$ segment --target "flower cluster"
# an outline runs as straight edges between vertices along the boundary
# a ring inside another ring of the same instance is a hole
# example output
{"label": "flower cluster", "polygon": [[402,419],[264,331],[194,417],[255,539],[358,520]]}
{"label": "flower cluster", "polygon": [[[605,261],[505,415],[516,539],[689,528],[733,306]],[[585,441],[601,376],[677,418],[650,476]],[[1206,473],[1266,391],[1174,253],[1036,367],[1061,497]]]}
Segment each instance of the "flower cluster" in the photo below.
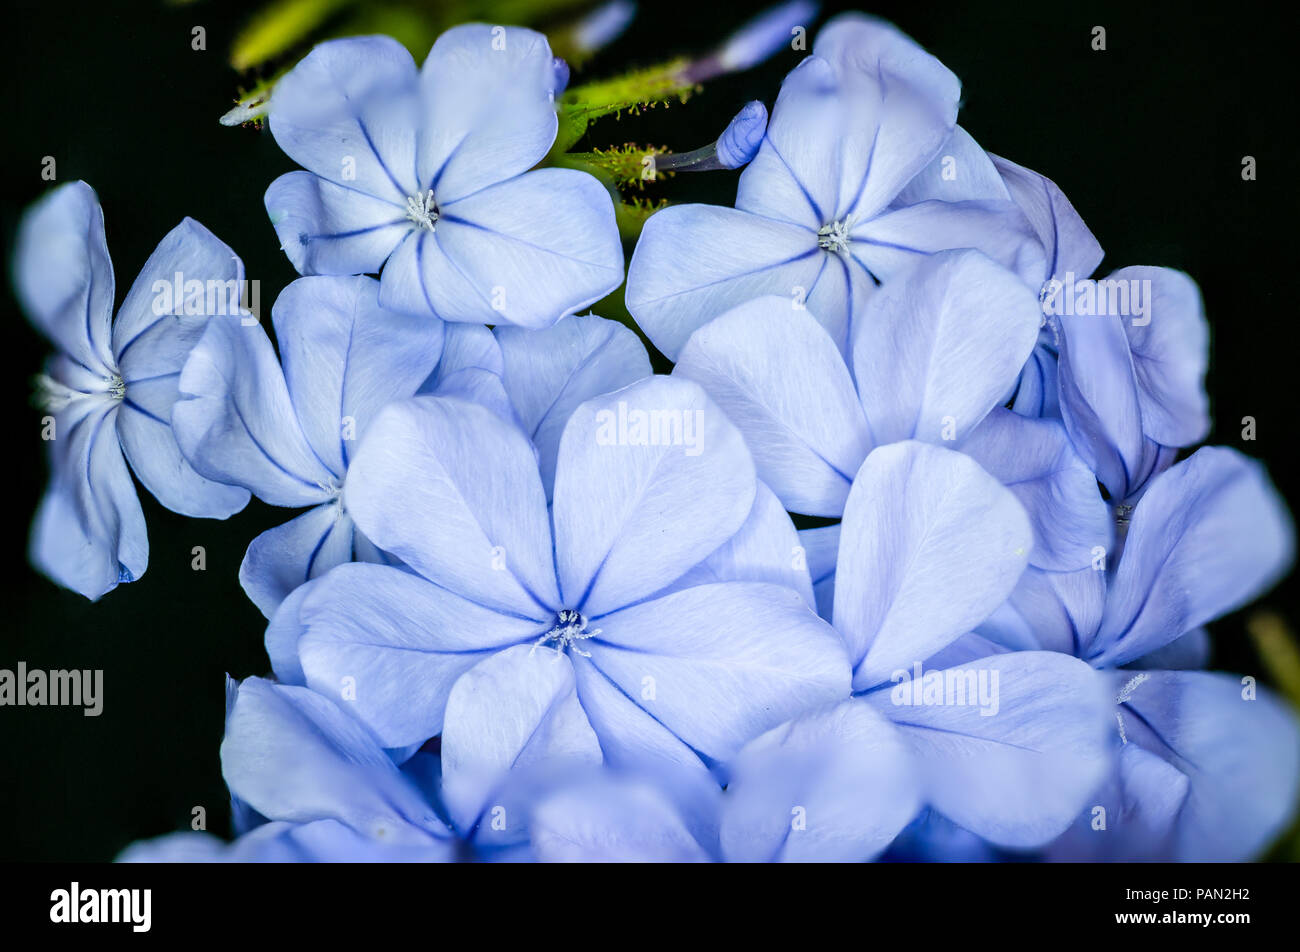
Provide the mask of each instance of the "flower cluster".
{"label": "flower cluster", "polygon": [[[712,146],[679,155],[648,153],[661,171],[743,168],[734,207],[676,204],[650,215],[629,259],[624,300],[636,326],[581,312],[623,284],[622,216],[598,165],[631,154],[590,152],[591,169],[564,159],[566,66],[535,31],[471,24],[443,33],[420,69],[397,41],[369,36],[324,42],[277,83],[266,114],[274,141],[301,167],[270,184],[264,204],[297,278],[271,309],[276,346],[240,296],[244,268],[231,249],[188,218],[160,243],[113,319],[113,277],[96,196],[83,182],[58,188],[25,217],[15,282],[30,317],[58,348],[39,386],[50,420],[53,480],[34,522],[32,560],[54,580],[93,599],[145,573],[148,539],[130,471],[169,510],[226,519],[254,497],[294,512],[248,545],[239,581],[264,615],[272,676],[228,683],[222,767],[234,804],[235,842],[184,832],[129,848],[124,860],[457,860],[860,861],[874,859],[1246,859],[1260,854],[1288,823],[1300,784],[1300,728],[1293,712],[1252,679],[1207,671],[1207,624],[1260,595],[1290,568],[1294,542],[1288,511],[1259,465],[1229,447],[1196,447],[1208,434],[1208,328],[1194,281],[1165,267],[1130,267],[1094,278],[1103,251],[1051,180],[984,151],[956,121],[961,85],[943,64],[882,21],[846,14],[825,25],[768,110],[750,103]],[[748,65],[788,38],[789,9],[762,18],[706,63]],[[656,375],[640,331],[674,366]]]}

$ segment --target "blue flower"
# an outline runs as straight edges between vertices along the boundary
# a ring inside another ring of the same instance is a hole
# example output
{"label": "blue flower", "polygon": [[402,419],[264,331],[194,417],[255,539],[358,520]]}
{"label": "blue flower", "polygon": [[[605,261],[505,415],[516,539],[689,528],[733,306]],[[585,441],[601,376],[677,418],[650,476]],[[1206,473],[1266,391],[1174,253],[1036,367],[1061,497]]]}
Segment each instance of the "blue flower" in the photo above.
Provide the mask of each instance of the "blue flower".
{"label": "blue flower", "polygon": [[1076,656],[1105,671],[1113,704],[1112,743],[1118,750],[1118,764],[1069,833],[1049,851],[1057,858],[1200,860],[1242,860],[1254,856],[1286,826],[1300,782],[1300,730],[1293,715],[1264,689],[1227,675],[1161,668],[1204,664],[1203,625],[1256,598],[1284,573],[1293,560],[1294,538],[1289,515],[1260,467],[1231,449],[1207,446],[1154,478],[1132,512],[1121,554],[1107,566],[1070,573],[1027,572],[1009,601],[979,628],[985,646],[1052,650]]}
{"label": "blue flower", "polygon": [[[854,475],[873,448],[911,439],[960,449],[1013,490],[1031,515],[1035,530],[1034,565],[1061,570],[1087,566],[1094,546],[1110,544],[1109,517],[1092,474],[1074,452],[1059,421],[1026,419],[998,406],[1035,344],[1039,319],[1036,298],[1015,275],[974,250],[931,255],[881,287],[858,311],[847,361],[810,310],[795,310],[788,299],[767,297],[740,306],[697,330],[682,350],[673,374],[698,381],[744,434],[760,476],[791,511],[831,518],[842,514]],[[820,602],[826,604],[837,538],[834,526],[804,532]]]}
{"label": "blue flower", "polygon": [[577,171],[551,168],[528,171],[546,155],[556,135],[557,121],[553,98],[560,77],[545,37],[531,30],[471,24],[449,30],[436,41],[420,72],[403,46],[388,37],[349,38],[321,44],[277,84],[269,110],[270,129],[280,147],[307,170],[283,175],[269,187],[264,201],[284,249],[299,273],[344,275],[382,272],[381,303],[389,309],[453,321],[545,327],[614,290],[621,283],[623,259],[610,195],[593,177]]}
{"label": "blue flower", "polygon": [[959,82],[945,67],[891,27],[861,18],[839,18],[823,30],[812,54],[785,78],[758,154],[740,177],[735,209],[704,205],[680,205],[658,212],[648,220],[630,265],[626,297],[629,310],[657,348],[675,360],[692,332],[717,315],[760,295],[779,295],[808,307],[843,351],[849,344],[849,325],[877,285],[920,257],[944,249],[974,247],[1027,274],[1041,270],[1041,250],[1024,216],[1012,200],[900,202],[907,183],[934,161],[953,132],[959,94]]}
{"label": "blue flower", "polygon": [[266,634],[277,674],[331,695],[346,678],[356,685],[350,708],[388,748],[407,748],[440,734],[448,816],[466,833],[481,823],[504,778],[521,765],[639,762],[648,757],[685,766],[700,782],[715,783],[708,770],[734,755],[747,740],[804,710],[847,696],[850,678],[841,642],[811,609],[806,569],[801,590],[770,582],[790,565],[798,537],[778,503],[761,493],[740,435],[694,383],[654,376],[574,409],[560,438],[550,512],[534,451],[525,433],[483,408],[451,397],[422,397],[383,409],[373,422],[350,470],[344,500],[360,531],[411,570],[365,564],[344,565],[305,586],[281,607]]}
{"label": "blue flower", "polygon": [[355,527],[341,500],[351,458],[368,425],[385,403],[414,396],[424,386],[481,400],[511,413],[499,380],[500,354],[487,328],[465,324],[445,333],[442,322],[389,312],[379,304],[379,282],[369,277],[316,277],[296,279],[277,299],[271,312],[282,357],[278,361],[262,325],[234,320],[214,320],[192,352],[180,380],[181,398],[175,409],[175,431],[185,455],[200,473],[248,489],[270,505],[312,509],[279,527],[264,532],[251,542],[240,570],[240,583],[268,618],[293,588],[352,558],[381,562],[384,556]]}
{"label": "blue flower", "polygon": [[247,504],[248,492],[205,479],[182,458],[170,425],[182,364],[212,314],[239,313],[244,271],[239,258],[203,226],[187,217],[162,240],[135,280],[113,321],[114,275],[105,240],[103,215],[93,190],[82,181],[57,188],[26,213],[19,230],[13,278],[17,294],[31,321],[59,350],[38,381],[38,396],[45,411],[53,480],[37,511],[29,552],[34,565],[57,582],[93,600],[144,573],[149,555],[143,513],[126,464],[163,505],[184,515],[225,518]]}

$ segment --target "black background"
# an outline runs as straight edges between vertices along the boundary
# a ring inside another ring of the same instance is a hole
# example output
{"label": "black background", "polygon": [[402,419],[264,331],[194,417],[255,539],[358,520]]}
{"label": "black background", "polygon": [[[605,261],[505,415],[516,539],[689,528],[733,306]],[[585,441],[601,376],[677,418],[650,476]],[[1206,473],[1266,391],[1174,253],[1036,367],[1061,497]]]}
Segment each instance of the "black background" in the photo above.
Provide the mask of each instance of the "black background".
{"label": "black background", "polygon": [[[6,292],[0,300],[3,340],[4,599],[0,607],[0,668],[103,668],[105,703],[98,719],[69,708],[0,708],[0,858],[108,860],[134,839],[188,827],[193,806],[206,807],[210,830],[225,832],[228,814],[219,763],[225,671],[237,677],[266,673],[262,617],[242,593],[235,574],[248,540],[288,515],[257,502],[227,522],[188,520],[165,510],[142,491],[151,549],[148,573],[93,604],[52,584],[28,568],[25,556],[28,527],[47,474],[30,384],[49,348],[17,311],[6,277],[20,210],[49,187],[40,177],[42,157],[56,157],[59,182],[85,178],[100,194],[120,299],[158,240],[186,214],[197,218],[235,249],[261,287],[264,308],[294,275],[263,212],[262,195],[272,178],[293,167],[265,132],[219,126],[240,79],[225,63],[230,41],[253,7],[248,3],[207,2],[178,7],[143,1],[81,5],[23,0],[5,10],[3,204],[0,209]],[[1212,329],[1210,389],[1214,427],[1210,438],[1264,459],[1288,501],[1300,500],[1292,326],[1297,316],[1290,285],[1297,275],[1294,22],[1276,5],[1221,4],[1215,12],[1191,13],[1184,4],[1135,10],[1129,3],[1002,3],[978,5],[876,4],[869,10],[892,20],[943,60],[964,82],[963,124],[984,147],[1052,177],[1075,204],[1108,253],[1102,271],[1133,263],[1186,269],[1201,284]],[[711,142],[746,99],[773,101],[781,78],[801,55],[786,51],[755,71],[717,81],[687,104],[595,126],[590,141],[599,147],[631,140],[686,150]],[[763,4],[645,1],[634,27],[573,80],[710,47]],[[1214,625],[1217,666],[1262,675],[1245,632],[1243,611]],[[736,173],[715,173],[666,181],[658,195],[731,204]],[[1261,602],[1295,619],[1295,581],[1289,579]],[[1249,414],[1259,422],[1256,443],[1242,443],[1240,420]],[[1258,181],[1241,181],[1244,155],[1258,160]],[[207,572],[191,571],[191,548],[207,550]],[[1104,53],[1089,48],[1096,24],[1108,30]],[[195,24],[207,30],[207,51],[190,49]],[[822,17],[846,6],[827,3]]]}

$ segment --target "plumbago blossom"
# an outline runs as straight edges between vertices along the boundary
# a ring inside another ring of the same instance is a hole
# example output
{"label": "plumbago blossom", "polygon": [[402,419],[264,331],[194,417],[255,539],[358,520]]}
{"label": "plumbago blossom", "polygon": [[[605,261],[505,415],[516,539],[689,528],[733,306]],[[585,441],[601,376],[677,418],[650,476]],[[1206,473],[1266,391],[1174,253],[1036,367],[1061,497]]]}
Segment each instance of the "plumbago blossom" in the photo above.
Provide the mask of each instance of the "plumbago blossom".
{"label": "plumbago blossom", "polygon": [[[888,24],[855,13],[831,20],[768,107],[749,101],[710,146],[648,153],[661,172],[743,169],[734,207],[619,202],[621,161],[642,170],[639,148],[569,152],[596,120],[757,62],[814,16],[801,2],[762,15],[712,54],[577,87],[541,33],[472,23],[443,33],[420,68],[396,40],[365,36],[322,43],[276,83],[268,113],[271,136],[301,168],[272,182],[264,203],[298,277],[277,296],[268,330],[227,295],[225,311],[198,295],[243,281],[232,251],[188,219],[161,242],[113,319],[113,282],[97,200],[82,182],[58,189],[27,214],[19,232],[15,285],[28,315],[59,349],[40,385],[52,422],[52,482],[33,531],[33,559],[48,575],[93,598],[144,571],[146,535],[130,471],[172,510],[223,519],[256,497],[296,514],[250,541],[238,578],[263,615],[270,676],[228,680],[221,767],[231,794],[234,842],[191,831],[128,847],[122,861],[867,861],[876,859],[1235,860],[1258,856],[1290,821],[1300,786],[1300,732],[1294,712],[1251,678],[1209,672],[1209,624],[1268,590],[1292,565],[1295,539],[1288,511],[1260,466],[1227,447],[1196,447],[1208,435],[1208,327],[1196,283],[1172,268],[1121,268],[1097,280],[1103,250],[1059,187],[1043,176],[986,151],[956,120],[961,87],[947,67]],[[636,326],[581,313],[624,280],[622,245],[642,223],[624,295]],[[645,338],[675,364],[657,375]]]}
{"label": "plumbago blossom", "polygon": [[[550,511],[534,451],[524,433],[481,407],[454,398],[426,397],[388,407],[376,417],[350,469],[344,500],[360,531],[411,569],[356,564],[337,567],[284,604],[267,633],[278,676],[336,698],[345,686],[345,706],[389,749],[411,748],[440,734],[444,792],[453,825],[467,835],[485,822],[511,769],[555,770],[557,764],[634,763],[653,758],[677,765],[702,784],[750,738],[799,712],[847,695],[850,675],[843,643],[809,606],[809,594],[762,579],[742,556],[767,544],[788,557],[795,537],[785,513],[756,507],[759,486],[740,435],[694,383],[651,377],[575,408],[560,439]],[[522,811],[505,804],[508,829],[516,831]]]}
{"label": "plumbago blossom", "polygon": [[352,558],[382,562],[385,556],[356,528],[341,500],[352,455],[373,416],[389,401],[408,398],[423,389],[472,395],[510,413],[499,381],[500,353],[486,328],[468,325],[446,332],[442,323],[390,312],[378,304],[378,282],[367,277],[320,277],[301,278],[288,286],[273,305],[272,318],[281,354],[279,361],[261,324],[231,319],[213,320],[194,348],[179,379],[180,398],[172,411],[176,439],[194,468],[212,479],[245,488],[269,505],[313,509],[252,540],[240,569],[240,581],[250,598],[269,617],[287,595],[304,582]]}
{"label": "plumbago blossom", "polygon": [[301,274],[349,275],[381,272],[380,303],[388,309],[452,321],[544,327],[612,292],[622,281],[623,256],[610,197],[595,177],[568,168],[531,169],[548,153],[558,131],[554,98],[566,73],[541,34],[522,28],[469,24],[447,31],[437,40],[420,71],[402,44],[381,35],[323,42],[276,85],[269,112],[270,129],[280,147],[305,169],[276,178],[266,193],[265,205],[287,256]]}
{"label": "plumbago blossom", "polygon": [[160,242],[129,290],[114,319],[115,276],[105,240],[104,217],[93,189],[79,181],[57,189],[26,213],[18,233],[14,271],[15,290],[31,322],[59,349],[37,381],[38,401],[48,416],[43,423],[52,473],[51,483],[37,512],[31,540],[31,561],[53,580],[93,600],[144,574],[148,560],[147,528],[130,472],[166,507],[183,515],[224,518],[246,506],[248,492],[204,478],[182,457],[170,425],[182,364],[212,314],[229,314],[240,320],[244,266],[231,250],[200,224],[187,217]]}
{"label": "plumbago blossom", "polygon": [[1041,253],[1026,218],[1011,199],[909,202],[903,193],[909,182],[935,159],[954,129],[960,89],[951,71],[890,26],[853,15],[832,21],[819,35],[813,51],[784,81],[758,154],[740,177],[735,208],[701,205],[674,205],[648,220],[628,271],[627,305],[639,325],[658,349],[675,360],[692,332],[718,315],[756,296],[779,295],[808,307],[841,350],[847,349],[853,315],[878,284],[918,258],[943,249],[973,247],[1030,275],[1041,269]]}

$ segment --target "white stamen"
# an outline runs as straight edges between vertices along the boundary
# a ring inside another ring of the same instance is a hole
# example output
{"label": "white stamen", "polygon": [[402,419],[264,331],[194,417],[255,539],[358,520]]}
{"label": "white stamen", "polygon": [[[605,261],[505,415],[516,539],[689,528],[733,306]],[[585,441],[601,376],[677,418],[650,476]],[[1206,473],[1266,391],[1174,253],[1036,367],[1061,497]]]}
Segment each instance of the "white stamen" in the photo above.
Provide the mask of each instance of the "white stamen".
{"label": "white stamen", "polygon": [[851,239],[850,232],[852,215],[845,218],[823,226],[818,232],[818,246],[824,250],[841,254],[847,253]]}
{"label": "white stamen", "polygon": [[578,654],[584,657],[591,657],[591,653],[577,646],[576,642],[594,637],[602,633],[602,629],[586,630],[587,620],[580,612],[565,609],[558,613],[557,622],[551,629],[536,640],[529,654],[535,653],[536,649],[553,641],[558,656],[570,647]]}
{"label": "white stamen", "polygon": [[[1116,697],[1116,704],[1123,704],[1130,700],[1137,688],[1150,679],[1150,675],[1144,672],[1137,675],[1127,682]],[[1115,715],[1122,744],[1128,744],[1123,720],[1120,712],[1116,710]]]}
{"label": "white stamen", "polygon": [[433,232],[439,216],[432,189],[430,189],[424,192],[418,192],[414,195],[407,197],[406,202],[407,213],[406,218],[418,226]]}

